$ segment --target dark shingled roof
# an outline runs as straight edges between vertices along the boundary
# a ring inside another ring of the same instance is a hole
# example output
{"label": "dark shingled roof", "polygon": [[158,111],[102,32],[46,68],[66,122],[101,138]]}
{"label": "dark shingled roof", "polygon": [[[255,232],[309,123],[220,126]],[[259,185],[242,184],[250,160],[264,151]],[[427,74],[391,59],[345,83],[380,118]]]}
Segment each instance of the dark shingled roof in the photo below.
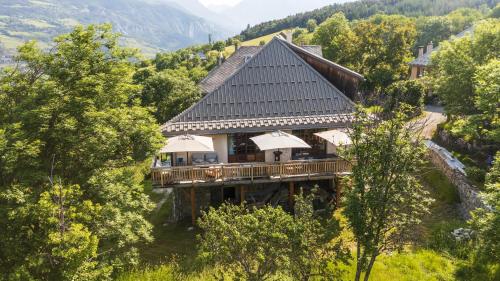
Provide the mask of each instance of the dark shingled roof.
{"label": "dark shingled roof", "polygon": [[[276,38],[263,47],[237,69],[228,67],[228,71],[233,71],[233,74],[212,91],[207,94],[198,102],[165,124],[162,129],[166,135],[178,134],[184,132],[209,134],[219,132],[240,131],[250,131],[257,128],[261,130],[273,128],[302,128],[317,127],[319,123],[324,127],[348,123],[354,110],[354,103],[305,61],[282,39]],[[319,122],[317,117],[323,118],[324,122]],[[239,63],[234,61],[233,67]]]}
{"label": "dark shingled roof", "polygon": [[431,52],[427,52],[423,54],[424,55],[418,57],[409,63],[410,65],[421,66],[426,66],[430,64],[431,60],[431,56],[432,52],[436,51],[439,47],[438,48],[434,48]]}
{"label": "dark shingled roof", "polygon": [[320,57],[323,57],[322,48],[321,46],[317,45],[301,45],[300,47],[308,52]]}
{"label": "dark shingled roof", "polygon": [[226,79],[232,75],[245,63],[245,59],[251,57],[260,51],[264,47],[260,46],[242,46],[237,50],[223,63],[212,70],[208,74],[199,84],[199,85],[203,93],[208,93],[214,90],[222,84]]}

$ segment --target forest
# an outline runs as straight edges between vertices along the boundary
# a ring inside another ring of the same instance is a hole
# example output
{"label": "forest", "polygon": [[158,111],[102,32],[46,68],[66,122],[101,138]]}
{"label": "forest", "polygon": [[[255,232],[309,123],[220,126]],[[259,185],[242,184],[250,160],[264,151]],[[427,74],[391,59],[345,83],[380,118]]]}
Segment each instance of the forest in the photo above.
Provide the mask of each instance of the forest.
{"label": "forest", "polygon": [[[54,49],[45,50],[32,41],[19,47],[14,66],[0,69],[0,280],[225,280],[351,280],[393,278],[404,280],[499,280],[500,276],[500,160],[485,165],[482,157],[489,153],[499,160],[500,120],[500,5],[493,7],[493,1],[408,1],[389,6],[389,1],[361,1],[334,6],[248,29],[242,33],[247,38],[295,26],[294,40],[298,43],[322,45],[325,58],[357,71],[366,77],[363,88],[366,93],[356,114],[358,122],[352,129],[353,148],[345,151],[344,157],[357,162],[350,178],[345,180],[346,192],[341,208],[317,215],[313,209],[313,197],[296,194],[294,215],[270,206],[252,211],[238,205],[225,204],[217,209],[210,209],[198,220],[196,230],[171,230],[162,219],[165,209],[156,210],[158,195],[153,193],[148,177],[151,160],[165,141],[159,126],[199,100],[203,96],[197,85],[217,63],[225,48],[239,42],[235,38],[156,55],[154,59],[144,59],[136,50],[122,47],[109,24],[80,26],[54,40]],[[483,154],[470,156],[470,175],[481,184],[481,190],[489,207],[476,210],[468,222],[450,217],[435,204],[452,205],[457,196],[439,174],[428,166],[420,140],[416,141],[407,124],[421,113],[425,104],[436,100],[443,105],[448,119],[441,129],[453,136],[485,148]],[[425,78],[408,81],[409,62],[415,57],[416,47],[430,41],[440,46],[433,58],[433,67]],[[467,239],[454,239],[451,227],[471,229]],[[450,41],[446,39],[472,26],[475,33]],[[433,190],[428,183],[437,179],[441,190]],[[170,251],[183,246],[181,252]]]}
{"label": "forest", "polygon": [[285,18],[266,22],[253,26],[248,26],[246,30],[242,31],[240,35],[242,40],[248,40],[268,34],[291,28],[300,27],[305,28],[307,25],[307,21],[312,19],[319,23],[321,23],[334,14],[338,12],[343,12],[347,19],[352,20],[367,18],[377,13],[392,14],[396,14],[414,17],[421,16],[434,16],[445,15],[458,8],[465,7],[479,9],[485,9],[494,7],[498,2],[494,0],[464,0],[454,1],[440,0],[436,1],[432,0],[405,0],[401,1],[383,0],[371,1],[373,0],[363,0],[339,4],[335,4],[311,11],[289,16]]}

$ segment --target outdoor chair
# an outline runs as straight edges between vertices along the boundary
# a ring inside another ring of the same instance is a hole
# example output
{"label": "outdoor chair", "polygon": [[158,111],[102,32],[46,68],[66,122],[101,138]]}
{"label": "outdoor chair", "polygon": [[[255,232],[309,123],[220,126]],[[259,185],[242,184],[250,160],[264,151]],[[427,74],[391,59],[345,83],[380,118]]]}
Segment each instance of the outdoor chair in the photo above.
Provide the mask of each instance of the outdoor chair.
{"label": "outdoor chair", "polygon": [[207,153],[206,155],[205,153],[205,158],[207,163],[213,164],[218,163],[218,157],[216,153]]}
{"label": "outdoor chair", "polygon": [[176,165],[179,166],[184,166],[184,158],[180,157],[176,159]]}
{"label": "outdoor chair", "polygon": [[204,154],[202,153],[193,153],[192,158],[192,163],[195,164],[201,164],[205,163],[205,161]]}

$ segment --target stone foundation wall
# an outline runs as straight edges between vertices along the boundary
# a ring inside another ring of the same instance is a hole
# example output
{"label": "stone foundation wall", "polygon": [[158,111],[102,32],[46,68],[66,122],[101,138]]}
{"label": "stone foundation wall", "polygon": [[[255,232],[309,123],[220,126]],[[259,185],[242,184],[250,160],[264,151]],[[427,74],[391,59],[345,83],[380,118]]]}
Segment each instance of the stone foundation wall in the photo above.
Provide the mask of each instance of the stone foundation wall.
{"label": "stone foundation wall", "polygon": [[426,144],[428,153],[428,157],[433,164],[442,171],[452,184],[456,187],[460,197],[462,213],[463,217],[466,219],[470,218],[470,212],[475,209],[485,206],[480,196],[477,188],[469,182],[464,171],[462,163],[451,155],[447,150],[431,141],[426,141]]}

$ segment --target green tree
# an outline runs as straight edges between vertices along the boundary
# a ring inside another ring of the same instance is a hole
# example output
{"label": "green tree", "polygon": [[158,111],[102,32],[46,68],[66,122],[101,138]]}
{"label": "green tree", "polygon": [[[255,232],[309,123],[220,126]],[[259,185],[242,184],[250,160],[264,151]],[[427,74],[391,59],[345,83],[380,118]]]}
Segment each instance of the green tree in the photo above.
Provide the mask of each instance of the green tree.
{"label": "green tree", "polygon": [[418,46],[425,46],[431,42],[433,42],[434,47],[438,45],[441,42],[449,39],[452,34],[452,28],[450,20],[446,17],[423,17],[417,19],[416,24],[417,34],[417,38],[414,50],[416,50]]}
{"label": "green tree", "polygon": [[461,8],[455,10],[447,15],[447,19],[451,22],[451,30],[452,34],[456,34],[461,32],[472,25],[476,21],[482,18],[483,16],[479,10],[468,8]]}
{"label": "green tree", "polygon": [[[0,79],[1,89],[0,93],[2,104],[0,111],[0,123],[4,129],[8,147],[14,147],[19,140],[32,147],[31,152],[37,152],[30,158],[36,158],[35,163],[30,165],[32,172],[28,175],[16,172],[24,168],[12,162],[11,174],[2,168],[2,178],[10,182],[45,181],[48,172],[54,163],[54,173],[73,183],[84,184],[96,169],[112,166],[109,164],[124,165],[147,160],[161,141],[158,127],[148,111],[137,105],[135,100],[141,88],[133,84],[132,77],[134,68],[130,61],[133,55],[130,51],[119,47],[116,36],[111,31],[111,26],[100,26],[78,27],[72,33],[58,37],[55,41],[56,47],[53,52],[42,52],[33,42],[20,47],[18,60],[25,65],[23,69],[18,68],[5,71]],[[56,154],[55,163],[51,160]]]}
{"label": "green tree", "polygon": [[290,262],[289,257],[291,253],[289,238],[293,225],[293,218],[280,208],[266,207],[250,211],[246,206],[240,205],[224,204],[216,210],[212,208],[198,220],[198,224],[203,231],[203,235],[198,237],[199,241],[200,256],[203,261],[209,264],[218,266],[224,271],[218,272],[222,277],[225,271],[231,272],[239,280],[268,280],[280,271],[288,268]]}
{"label": "green tree", "polygon": [[[117,35],[113,34],[109,25],[76,27],[71,33],[56,37],[52,51],[42,51],[33,41],[20,47],[17,62],[23,66],[4,70],[0,75],[0,195],[4,203],[0,204],[0,249],[0,271],[7,279],[25,278],[64,280],[88,279],[98,275],[100,279],[137,262],[138,255],[133,246],[150,240],[151,225],[143,218],[152,207],[140,184],[145,171],[135,167],[149,160],[163,142],[158,125],[148,109],[139,106],[140,86],[133,81],[135,55],[133,51],[119,47]],[[57,235],[54,229],[53,211],[57,206],[49,202],[49,196],[54,201],[55,194],[49,187],[48,175],[58,175],[58,186],[69,199],[62,208],[66,210],[68,227],[63,237]],[[138,173],[123,172],[131,168]],[[89,211],[94,205],[95,213]],[[98,182],[99,190],[94,189]]]}
{"label": "green tree", "polygon": [[306,196],[301,191],[299,195],[294,196],[294,225],[292,234],[290,237],[291,245],[290,266],[289,270],[294,280],[312,280],[319,277],[328,279],[329,280],[338,278],[340,272],[330,272],[333,264],[336,269],[340,263],[347,263],[350,256],[349,251],[343,247],[343,241],[338,238],[341,230],[339,223],[332,215],[333,214],[329,211],[322,215],[316,214],[312,206],[316,191],[314,188],[312,193]]}
{"label": "green tree", "polygon": [[354,62],[353,54],[358,42],[356,35],[351,29],[348,21],[345,17],[343,13],[336,13],[318,26],[313,36],[312,43],[322,46],[324,57],[340,64],[350,67],[354,67]]}
{"label": "green tree", "polygon": [[436,93],[445,104],[445,110],[450,114],[454,115],[465,114],[469,114],[475,111],[471,104],[473,104],[473,80],[475,69],[475,62],[471,55],[472,42],[470,36],[450,42],[443,42],[439,51],[432,57],[432,61],[435,66],[434,73],[435,78],[433,87]]}
{"label": "green tree", "polygon": [[492,10],[490,14],[490,17],[493,18],[498,18],[496,19],[500,18],[500,3],[498,3]]}
{"label": "green tree", "polygon": [[153,107],[154,111],[154,114],[159,123],[164,123],[180,113],[198,100],[201,96],[200,90],[188,76],[180,71],[170,70],[164,70],[153,75],[144,81],[144,86],[141,97],[143,106]]}
{"label": "green tree", "polygon": [[494,59],[485,65],[478,68],[474,80],[475,93],[474,104],[480,114],[479,118],[481,123],[477,125],[480,134],[493,141],[500,140],[500,60]]}
{"label": "green tree", "polygon": [[99,239],[87,226],[100,211],[100,207],[87,200],[82,200],[82,192],[78,185],[63,186],[59,183],[42,187],[43,191],[37,199],[30,194],[33,189],[21,186],[12,186],[0,194],[0,201],[2,205],[0,212],[2,216],[0,223],[2,227],[2,237],[9,237],[8,241],[2,239],[0,255],[2,266],[11,265],[7,270],[2,270],[1,279],[10,280],[99,280],[109,276],[110,269],[106,267],[99,267],[97,253]]}
{"label": "green tree", "polygon": [[212,50],[218,51],[220,52],[224,51],[225,47],[226,47],[226,43],[223,41],[218,41],[214,43],[212,47]]}
{"label": "green tree", "polygon": [[135,167],[127,167],[111,169],[103,169],[96,172],[93,177],[89,179],[88,193],[95,203],[101,207],[99,214],[94,217],[90,227],[100,240],[100,247],[99,252],[101,261],[110,262],[116,271],[120,271],[139,264],[139,259],[137,245],[144,243],[150,242],[154,239],[151,234],[152,229],[152,225],[147,221],[146,216],[155,206],[144,193],[143,186],[144,176],[149,169],[149,165]]}
{"label": "green tree", "polygon": [[385,108],[389,113],[400,108],[403,103],[411,106],[411,115],[418,115],[423,111],[425,93],[426,93],[424,84],[418,80],[403,80],[396,82],[389,86],[386,91],[387,96],[385,100]]}
{"label": "green tree", "polygon": [[295,280],[312,280],[317,277],[330,279],[339,277],[339,269],[332,270],[330,266],[346,262],[350,256],[348,251],[342,245],[342,240],[338,238],[341,229],[337,220],[333,218],[332,214],[329,210],[321,216],[314,211],[312,202],[315,197],[315,189],[309,196],[304,196],[302,192],[296,196],[294,206],[295,216],[288,214],[279,207],[266,206],[262,208],[250,210],[246,207],[224,204],[218,209],[211,209],[198,220],[198,224],[204,232],[199,237],[199,256],[203,262],[220,269],[217,273],[219,278],[228,272],[238,279],[249,280],[270,280],[279,276],[289,275]]}
{"label": "green tree", "polygon": [[307,45],[311,44],[311,40],[314,34],[315,33],[308,33],[307,29],[301,28],[295,28],[292,35],[293,39],[293,43],[297,45]]}
{"label": "green tree", "polygon": [[306,24],[307,31],[311,33],[314,32],[317,27],[317,21],[314,19],[309,19]]}
{"label": "green tree", "polygon": [[487,205],[486,207],[475,210],[472,215],[471,223],[477,234],[478,240],[477,245],[472,256],[472,260],[468,275],[469,280],[497,280],[500,276],[500,266],[497,261],[500,260],[500,233],[498,227],[500,224],[500,152],[497,152],[494,163],[486,178],[484,197]]}
{"label": "green tree", "polygon": [[425,191],[416,179],[414,175],[418,174],[424,151],[421,145],[413,139],[412,129],[407,126],[404,120],[405,116],[399,112],[395,113],[393,117],[386,121],[381,121],[360,110],[357,114],[357,121],[351,132],[352,146],[347,155],[356,160],[352,173],[352,185],[345,193],[345,208],[344,213],[353,232],[356,243],[356,272],[355,281],[360,280],[364,272],[364,281],[368,280],[372,269],[378,255],[385,251],[401,250],[405,244],[412,236],[412,228],[419,223],[421,218],[427,211],[429,200]]}
{"label": "green tree", "polygon": [[433,67],[430,73],[434,85],[433,90],[445,104],[445,109],[448,114],[453,133],[466,139],[474,139],[494,141],[498,140],[499,133],[498,126],[498,67],[498,58],[500,54],[500,21],[491,19],[483,21],[475,26],[473,36],[469,35],[452,41],[443,43],[440,50],[432,58]]}
{"label": "green tree", "polygon": [[353,31],[358,38],[355,51],[353,62],[354,69],[364,75],[367,80],[365,86],[370,90],[380,92],[392,83],[407,76],[408,68],[408,63],[412,58],[412,50],[416,37],[416,30],[414,20],[401,16],[376,15],[366,20],[355,22],[353,26]]}

